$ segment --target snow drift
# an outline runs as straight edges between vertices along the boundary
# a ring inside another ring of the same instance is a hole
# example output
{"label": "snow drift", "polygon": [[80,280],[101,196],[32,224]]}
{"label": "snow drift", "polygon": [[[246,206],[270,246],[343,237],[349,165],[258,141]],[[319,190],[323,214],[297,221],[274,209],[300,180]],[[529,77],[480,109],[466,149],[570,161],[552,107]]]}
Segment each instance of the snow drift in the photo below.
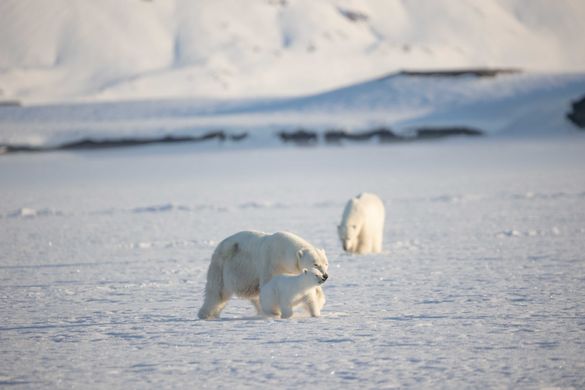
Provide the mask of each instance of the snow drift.
{"label": "snow drift", "polygon": [[231,97],[285,96],[311,94],[373,78],[400,69],[430,69],[464,67],[517,67],[532,71],[585,71],[585,55],[578,37],[585,36],[585,3],[579,0],[547,1],[492,0],[488,1],[375,1],[336,0],[254,1],[127,1],[5,0],[0,3],[0,100],[16,100],[27,103],[84,100],[106,100],[172,97]]}

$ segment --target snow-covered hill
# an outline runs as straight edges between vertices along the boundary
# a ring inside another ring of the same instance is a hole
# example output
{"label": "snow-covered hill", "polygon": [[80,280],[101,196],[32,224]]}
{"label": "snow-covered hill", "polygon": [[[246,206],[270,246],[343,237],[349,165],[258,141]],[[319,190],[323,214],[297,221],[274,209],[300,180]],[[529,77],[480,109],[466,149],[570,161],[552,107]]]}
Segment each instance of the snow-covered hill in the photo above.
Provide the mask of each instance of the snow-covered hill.
{"label": "snow-covered hill", "polygon": [[248,134],[244,144],[255,147],[278,144],[277,133],[303,130],[316,133],[320,139],[329,131],[363,132],[383,128],[403,137],[409,137],[420,128],[468,127],[480,130],[483,134],[565,134],[577,132],[577,128],[565,118],[572,102],[585,94],[585,74],[532,74],[517,73],[488,77],[466,75],[454,77],[395,74],[327,92],[306,96],[275,99],[166,99],[138,101],[48,105],[44,106],[0,107],[0,145],[20,145],[46,148],[86,140],[128,142],[169,137],[201,137],[221,131],[231,134]]}
{"label": "snow-covered hill", "polygon": [[387,1],[373,0],[258,0],[254,1],[128,0],[75,1],[61,0],[3,0],[0,4],[0,100],[18,100],[26,103],[59,101],[136,99],[168,97],[236,97],[285,96],[315,93],[369,79],[400,69],[429,69],[463,67],[517,67],[529,70],[564,71],[585,71],[585,51],[579,38],[585,35],[585,3],[581,0],[533,0],[529,2],[517,0],[432,0]]}

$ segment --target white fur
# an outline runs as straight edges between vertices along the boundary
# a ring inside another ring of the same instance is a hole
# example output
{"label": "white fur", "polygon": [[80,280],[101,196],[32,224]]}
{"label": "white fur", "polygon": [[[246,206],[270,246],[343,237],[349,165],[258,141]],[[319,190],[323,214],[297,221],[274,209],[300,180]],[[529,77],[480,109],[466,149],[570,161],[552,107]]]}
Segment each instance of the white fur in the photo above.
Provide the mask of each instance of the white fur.
{"label": "white fur", "polygon": [[[327,278],[328,261],[324,250],[316,248],[306,241],[298,236],[287,232],[280,232],[269,234],[253,231],[242,231],[224,239],[217,247],[214,252],[208,269],[204,303],[198,314],[199,318],[209,319],[218,317],[221,311],[229,299],[234,295],[250,299],[260,314],[261,312],[258,295],[261,287],[271,280],[273,275],[286,274],[300,274],[304,268],[317,270]],[[310,293],[306,301],[307,306],[312,315],[317,314],[324,301],[324,296],[322,291]]]}
{"label": "white fur", "polygon": [[343,249],[348,252],[361,254],[370,253],[379,253],[382,249],[382,245],[385,216],[385,209],[381,200],[377,195],[369,193],[361,193],[361,194],[349,200],[344,210],[341,223],[338,227],[338,233]]}
{"label": "white fur", "polygon": [[[292,316],[293,312],[293,307],[309,299],[312,291],[325,281],[320,272],[313,269],[309,272],[305,268],[302,273],[298,275],[277,275],[272,277],[270,281],[260,288],[260,302],[263,312],[267,315],[281,316],[283,318],[288,318]],[[320,306],[314,316],[319,316],[321,307]]]}

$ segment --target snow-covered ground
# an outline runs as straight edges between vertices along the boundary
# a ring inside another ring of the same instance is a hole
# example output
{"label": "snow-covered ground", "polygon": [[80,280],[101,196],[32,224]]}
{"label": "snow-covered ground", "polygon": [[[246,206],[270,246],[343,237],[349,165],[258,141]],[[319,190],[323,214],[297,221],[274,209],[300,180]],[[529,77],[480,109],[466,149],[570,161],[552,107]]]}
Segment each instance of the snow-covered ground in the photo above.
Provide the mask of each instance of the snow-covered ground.
{"label": "snow-covered ground", "polygon": [[580,38],[585,36],[585,2],[579,0],[511,0],[320,0],[173,0],[129,1],[107,0],[2,0],[0,4],[0,100],[17,100],[26,103],[178,97],[248,97],[305,95],[356,83],[403,69],[435,69],[473,67],[517,67],[530,71],[585,71],[585,51]]}
{"label": "snow-covered ground", "polygon": [[[0,158],[0,386],[31,388],[301,388],[585,388],[585,258],[585,139],[579,134],[561,136],[524,139],[494,137],[481,139],[346,147],[226,149],[220,146],[185,145],[74,153],[16,154]],[[219,321],[199,321],[195,315],[201,303],[206,269],[215,245],[224,237],[242,229],[289,230],[328,250],[331,276],[324,286],[327,302],[321,318],[310,318],[300,312],[292,320],[268,320],[254,317],[253,308],[245,301],[231,300]],[[335,234],[345,200],[361,191],[377,192],[386,203],[385,253],[379,255],[351,256],[342,253]]]}
{"label": "snow-covered ground", "polygon": [[[46,149],[78,141],[114,141],[202,136],[211,132],[249,135],[244,139],[118,149],[0,155],[0,388],[227,388],[585,388],[585,136],[565,118],[572,102],[585,96],[585,52],[579,38],[585,35],[585,1],[457,0],[321,0],[208,0],[130,1],[4,0],[0,2],[0,154],[24,147]],[[245,229],[294,232],[329,252],[330,277],[323,287],[328,298],[321,318],[311,318],[301,311],[291,320],[257,318],[249,302],[232,300],[217,321],[197,320],[207,268],[214,247],[226,236]],[[342,252],[335,233],[346,200],[364,190],[379,194],[388,209],[383,254],[351,257]],[[325,131],[359,132],[383,128],[407,138],[424,128],[462,127],[480,130],[486,137],[464,140],[324,145]],[[398,70],[473,68],[522,68],[496,77],[406,75]],[[307,149],[282,144],[276,134],[300,129],[317,133],[319,142]]]}

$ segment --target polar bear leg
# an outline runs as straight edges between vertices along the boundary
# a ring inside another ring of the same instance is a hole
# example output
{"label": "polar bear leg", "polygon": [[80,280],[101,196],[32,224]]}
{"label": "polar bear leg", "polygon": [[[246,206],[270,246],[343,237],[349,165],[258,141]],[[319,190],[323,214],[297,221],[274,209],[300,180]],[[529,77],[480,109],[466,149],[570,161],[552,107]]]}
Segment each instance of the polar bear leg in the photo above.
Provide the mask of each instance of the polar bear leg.
{"label": "polar bear leg", "polygon": [[259,297],[255,297],[249,299],[252,304],[255,308],[257,312],[257,314],[261,315],[263,311],[260,303],[260,299]]}
{"label": "polar bear leg", "polygon": [[293,310],[291,306],[283,306],[281,309],[281,318],[288,318],[292,317],[293,313]]}
{"label": "polar bear leg", "polygon": [[371,252],[372,246],[371,240],[369,239],[363,239],[359,241],[357,248],[357,253],[359,254],[363,254]]}
{"label": "polar bear leg", "polygon": [[204,303],[198,313],[198,317],[201,319],[211,319],[219,317],[220,314],[223,309],[231,296],[231,294],[225,294],[221,293],[219,294],[206,294]]}
{"label": "polar bear leg", "polygon": [[263,312],[267,315],[271,315],[276,317],[280,317],[281,315],[281,311],[278,305],[274,305],[267,311]]}
{"label": "polar bear leg", "polygon": [[232,297],[232,291],[228,291],[225,287],[224,278],[224,274],[222,253],[216,250],[213,255],[208,269],[205,290],[204,302],[198,313],[198,317],[201,319],[208,319],[217,318],[229,299]]}
{"label": "polar bear leg", "polygon": [[325,295],[321,287],[322,286],[319,286],[315,288],[315,294],[319,309],[322,309],[326,301]]}
{"label": "polar bear leg", "polygon": [[372,251],[372,238],[370,232],[367,228],[364,227],[360,232],[358,238],[356,248],[356,253],[360,254],[364,254],[369,253]]}
{"label": "polar bear leg", "polygon": [[259,305],[261,311],[258,313],[268,316],[275,316],[279,317],[281,313],[278,303],[272,298],[271,294],[261,293],[258,301]]}
{"label": "polar bear leg", "polygon": [[273,316],[280,317],[281,315],[281,311],[278,305],[274,304],[275,305],[269,305],[265,304],[262,306],[262,310],[261,314],[263,314],[267,316]]}
{"label": "polar bear leg", "polygon": [[325,299],[324,294],[320,286],[319,286],[314,289],[310,290],[304,297],[304,303],[305,309],[309,312],[312,317],[320,317],[320,311],[325,303]]}
{"label": "polar bear leg", "polygon": [[375,238],[373,244],[373,252],[376,253],[380,253],[382,250],[382,235],[380,232]]}

